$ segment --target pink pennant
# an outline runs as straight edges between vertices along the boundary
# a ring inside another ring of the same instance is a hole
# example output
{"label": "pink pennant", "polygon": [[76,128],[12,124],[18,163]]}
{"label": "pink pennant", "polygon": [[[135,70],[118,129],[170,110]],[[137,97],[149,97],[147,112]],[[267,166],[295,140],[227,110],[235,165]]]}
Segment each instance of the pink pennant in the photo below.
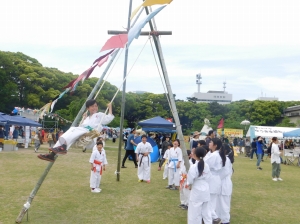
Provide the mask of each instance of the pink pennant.
{"label": "pink pennant", "polygon": [[121,34],[113,36],[112,37],[108,39],[100,51],[101,52],[107,50],[118,48],[124,48],[124,47],[128,41],[128,34]]}

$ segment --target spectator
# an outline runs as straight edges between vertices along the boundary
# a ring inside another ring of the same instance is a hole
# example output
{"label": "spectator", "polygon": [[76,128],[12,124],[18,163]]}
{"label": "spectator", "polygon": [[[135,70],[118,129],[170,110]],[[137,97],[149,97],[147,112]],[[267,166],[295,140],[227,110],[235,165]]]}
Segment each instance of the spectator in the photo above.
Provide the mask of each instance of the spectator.
{"label": "spectator", "polygon": [[260,164],[262,157],[263,152],[264,148],[263,150],[264,145],[263,140],[261,136],[259,136],[258,135],[256,144],[257,154],[257,162],[256,167],[257,165],[257,170],[262,170],[262,167],[261,169]]}
{"label": "spectator", "polygon": [[281,161],[280,157],[281,151],[280,153],[278,145],[279,143],[277,137],[273,137],[272,139],[271,148],[271,157],[272,171],[272,175],[273,181],[282,181],[282,179],[280,177],[281,167],[280,165]]}
{"label": "spectator", "polygon": [[190,150],[194,149],[192,148],[197,148],[198,142],[200,141],[199,136],[200,138],[200,133],[197,131],[195,131],[193,135],[193,137],[190,142]]}
{"label": "spectator", "polygon": [[16,142],[17,140],[19,135],[19,131],[17,130],[20,129],[16,126],[13,132],[13,138]]}
{"label": "spectator", "polygon": [[209,144],[214,137],[215,139],[215,135],[213,130],[211,130],[208,132],[208,136],[206,138],[206,144],[209,148]]}
{"label": "spectator", "polygon": [[131,131],[131,134],[128,136],[126,148],[125,147],[126,152],[122,162],[122,167],[120,168],[128,168],[125,165],[125,163],[128,157],[131,156],[133,161],[135,165],[135,168],[138,168],[138,164],[137,164],[134,150],[134,146],[138,146],[137,145],[134,141],[134,137],[136,133],[136,129],[133,128]]}
{"label": "spectator", "polygon": [[161,166],[163,165],[165,161],[164,156],[165,151],[167,150],[169,145],[170,145],[171,141],[170,140],[170,136],[166,136],[166,140],[162,143],[161,158],[158,169],[159,172],[161,170]]}
{"label": "spectator", "polygon": [[251,144],[251,149],[252,147],[250,158],[251,161],[253,159],[253,155],[255,152],[257,158],[257,153],[256,142],[256,138],[253,138],[253,140]]}

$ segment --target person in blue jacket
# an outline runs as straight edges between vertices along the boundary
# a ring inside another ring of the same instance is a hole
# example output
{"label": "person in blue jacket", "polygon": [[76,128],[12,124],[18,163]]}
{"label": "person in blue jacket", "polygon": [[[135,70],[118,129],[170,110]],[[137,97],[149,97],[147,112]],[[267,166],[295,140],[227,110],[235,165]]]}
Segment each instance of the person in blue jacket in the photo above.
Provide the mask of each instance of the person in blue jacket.
{"label": "person in blue jacket", "polygon": [[257,170],[262,170],[261,166],[260,168],[260,163],[262,159],[264,143],[262,138],[263,137],[259,136],[258,135],[256,143],[257,157],[257,162],[256,167],[257,165]]}

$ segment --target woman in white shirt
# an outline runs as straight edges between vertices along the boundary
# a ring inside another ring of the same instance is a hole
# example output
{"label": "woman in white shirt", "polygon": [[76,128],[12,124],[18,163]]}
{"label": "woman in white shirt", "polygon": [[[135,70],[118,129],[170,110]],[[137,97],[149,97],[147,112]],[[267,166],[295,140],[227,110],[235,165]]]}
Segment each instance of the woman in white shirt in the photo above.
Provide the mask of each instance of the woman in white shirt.
{"label": "woman in white shirt", "polygon": [[280,181],[284,180],[280,178],[281,167],[280,164],[281,162],[280,157],[281,151],[280,153],[278,145],[279,143],[277,137],[273,137],[272,139],[271,148],[271,157],[272,171],[272,175],[273,181]]}

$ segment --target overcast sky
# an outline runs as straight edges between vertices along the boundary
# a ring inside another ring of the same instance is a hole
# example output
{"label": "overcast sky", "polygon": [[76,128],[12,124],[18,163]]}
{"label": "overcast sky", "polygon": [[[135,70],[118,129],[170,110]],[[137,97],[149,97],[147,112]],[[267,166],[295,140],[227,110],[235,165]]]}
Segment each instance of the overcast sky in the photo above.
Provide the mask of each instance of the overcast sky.
{"label": "overcast sky", "polygon": [[[210,90],[223,90],[223,81],[227,82],[226,91],[233,94],[233,101],[244,99],[253,100],[261,96],[276,97],[284,101],[300,99],[300,0],[174,0],[171,4],[164,8],[155,18],[159,30],[169,30],[173,32],[173,36],[161,36],[161,43],[172,89],[177,99],[185,100],[197,91],[195,77],[198,72],[202,74],[201,92],[206,92]],[[109,37],[107,30],[111,29],[124,30],[127,24],[129,0],[90,0],[86,1],[70,0],[53,0],[49,1],[33,0],[1,0],[0,5],[0,18],[1,24],[0,51],[22,52],[34,58],[45,66],[57,68],[62,71],[80,74],[92,65],[93,61],[100,56],[99,51]],[[142,90],[157,93],[164,93],[149,40],[139,58],[138,55],[148,38],[141,36],[138,40],[134,40],[130,47],[128,69],[132,68],[127,80],[127,91]],[[109,82],[119,87],[122,81],[123,74],[124,52],[117,61],[108,79]],[[95,69],[93,76],[100,77],[105,66]],[[133,0],[133,8],[141,4],[142,0]],[[149,30],[148,24],[143,30]]]}

